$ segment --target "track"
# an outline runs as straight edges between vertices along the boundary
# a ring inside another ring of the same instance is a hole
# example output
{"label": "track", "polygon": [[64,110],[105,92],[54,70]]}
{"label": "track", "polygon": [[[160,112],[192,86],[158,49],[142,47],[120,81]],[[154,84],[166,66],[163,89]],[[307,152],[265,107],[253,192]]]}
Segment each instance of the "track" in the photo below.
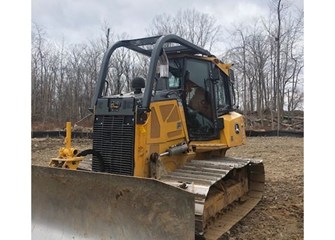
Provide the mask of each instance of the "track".
{"label": "track", "polygon": [[196,234],[207,239],[217,239],[245,216],[261,199],[264,188],[264,169],[262,161],[258,160],[230,158],[224,158],[213,160],[192,160],[181,168],[162,177],[160,180],[167,184],[185,189],[195,195],[195,206]]}

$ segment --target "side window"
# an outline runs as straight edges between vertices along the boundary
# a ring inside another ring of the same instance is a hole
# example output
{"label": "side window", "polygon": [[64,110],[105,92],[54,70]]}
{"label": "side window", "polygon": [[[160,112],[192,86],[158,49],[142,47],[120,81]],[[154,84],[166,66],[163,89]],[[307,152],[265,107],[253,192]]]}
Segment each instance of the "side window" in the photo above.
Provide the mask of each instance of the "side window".
{"label": "side window", "polygon": [[217,138],[217,132],[214,127],[214,118],[216,115],[214,114],[215,108],[214,110],[213,93],[213,86],[210,79],[210,63],[205,61],[201,61],[196,59],[187,59],[186,62],[184,82],[185,97],[186,113],[186,120],[187,122],[189,135],[191,140],[202,140],[213,139]]}
{"label": "side window", "polygon": [[236,104],[235,95],[234,87],[234,83],[231,81],[229,81],[229,87],[230,101],[230,105],[233,106]]}
{"label": "side window", "polygon": [[227,84],[227,80],[228,80],[225,75],[221,72],[220,71],[220,76],[218,81],[215,86],[216,90],[217,102],[217,108],[223,108],[227,107],[229,103],[228,104],[227,92],[230,89],[227,89],[228,85]]}
{"label": "side window", "polygon": [[[224,73],[220,71],[219,78],[216,82],[214,87],[215,91],[216,103],[216,110],[219,116],[220,115],[225,114],[227,111],[231,106],[230,92],[231,90],[230,82],[228,76],[224,74]],[[218,71],[219,71],[219,69],[215,69]]]}
{"label": "side window", "polygon": [[226,100],[225,91],[224,85],[222,80],[221,79],[215,84],[216,98],[216,105],[218,109],[222,107],[225,107],[227,104]]}

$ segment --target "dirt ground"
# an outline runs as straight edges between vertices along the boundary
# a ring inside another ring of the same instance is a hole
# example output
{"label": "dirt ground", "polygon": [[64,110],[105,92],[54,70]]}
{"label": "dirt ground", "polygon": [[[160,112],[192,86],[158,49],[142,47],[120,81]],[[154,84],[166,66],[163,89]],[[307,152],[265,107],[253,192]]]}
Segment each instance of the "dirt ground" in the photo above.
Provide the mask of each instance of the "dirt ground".
{"label": "dirt ground", "polygon": [[[264,196],[258,205],[243,219],[220,239],[239,240],[273,240],[271,239],[289,240],[304,239],[304,158],[303,154],[304,138],[274,137],[251,137],[247,139],[247,145],[228,150],[227,155],[259,159],[263,159],[265,168],[266,179]],[[46,166],[51,157],[56,157],[60,146],[62,146],[63,139],[43,138],[39,139],[32,139],[32,164]],[[82,150],[86,149],[91,147],[91,140],[87,139],[74,139],[72,144]]]}

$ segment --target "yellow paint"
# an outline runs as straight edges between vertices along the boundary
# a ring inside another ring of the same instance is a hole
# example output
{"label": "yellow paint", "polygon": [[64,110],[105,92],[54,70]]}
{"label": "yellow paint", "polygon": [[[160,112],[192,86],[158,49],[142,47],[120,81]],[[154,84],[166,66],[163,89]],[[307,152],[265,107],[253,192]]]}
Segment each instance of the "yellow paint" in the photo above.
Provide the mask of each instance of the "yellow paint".
{"label": "yellow paint", "polygon": [[71,149],[71,140],[72,142],[71,133],[71,122],[66,122],[66,136],[64,140],[65,146],[66,144],[66,149]]}
{"label": "yellow paint", "polygon": [[[228,114],[224,115],[224,122],[225,126],[224,128],[223,135],[225,139],[227,144],[229,147],[233,147],[241,145],[246,143],[245,127],[243,115],[240,114],[236,112],[231,112]],[[235,128],[235,127],[237,123],[239,129],[239,133],[236,133]]]}
{"label": "yellow paint", "polygon": [[[171,147],[185,142],[189,142],[185,117],[183,106],[175,100],[168,100],[166,101],[152,102],[150,106],[151,111],[148,113],[148,118],[145,124],[142,125],[136,124],[135,131],[135,151],[134,155],[135,159],[135,176],[146,177],[150,177],[150,155],[155,152],[159,154],[165,152]],[[220,117],[224,119],[224,128],[220,133],[219,139],[208,141],[191,141],[190,146],[196,149],[194,153],[191,147],[188,153],[174,156],[163,156],[161,160],[167,171],[172,171],[186,163],[186,161],[196,157],[195,155],[215,151],[226,150],[232,147],[244,144],[246,139],[245,134],[245,130],[243,116],[235,111]],[[238,123],[239,133],[236,134],[235,127]]]}
{"label": "yellow paint", "polygon": [[[244,144],[246,143],[245,128],[244,119],[242,115],[236,112],[231,112],[228,114],[219,117],[224,119],[224,129],[220,133],[220,138],[215,140],[205,141],[193,141],[189,144],[194,147],[200,152],[204,152],[213,150],[226,149]],[[237,125],[238,123],[239,133],[236,133],[235,128],[236,123]]]}
{"label": "yellow paint", "polygon": [[65,147],[60,148],[59,150],[59,154],[57,158],[52,158],[49,164],[50,167],[56,167],[65,168],[73,170],[77,169],[80,163],[84,158],[85,157],[78,157],[74,156],[76,155],[78,151],[76,148],[72,148],[71,143],[72,139],[71,134],[71,122],[67,122],[66,125],[66,136],[64,140]]}
{"label": "yellow paint", "polygon": [[[168,100],[166,101],[152,102],[150,106],[151,111],[148,114],[148,118],[145,124],[142,125],[136,124],[135,131],[135,155],[134,153],[135,161],[135,176],[149,177],[150,173],[149,171],[150,163],[150,155],[155,152],[162,153],[169,149],[172,146],[188,141],[188,137],[185,117],[184,114],[183,106],[176,101],[178,100]],[[167,157],[162,157],[162,161],[168,171],[171,171],[185,162],[191,155],[181,154],[178,156]]]}

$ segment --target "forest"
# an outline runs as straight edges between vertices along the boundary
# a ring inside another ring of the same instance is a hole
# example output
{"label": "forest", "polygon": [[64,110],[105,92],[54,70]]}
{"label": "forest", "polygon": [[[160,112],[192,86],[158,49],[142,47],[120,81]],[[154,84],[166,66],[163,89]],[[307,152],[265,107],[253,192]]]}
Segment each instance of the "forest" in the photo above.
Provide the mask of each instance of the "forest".
{"label": "forest", "polygon": [[[153,17],[151,23],[142,37],[169,34],[176,34],[203,48],[207,49],[225,63],[232,63],[235,75],[235,86],[236,101],[238,108],[246,117],[249,127],[277,130],[285,128],[303,130],[304,77],[304,11],[283,0],[269,0],[269,14],[267,18],[261,17],[245,24],[224,26],[213,16],[194,9],[178,10],[175,15],[159,14]],[[42,130],[59,127],[63,127],[66,121],[85,125],[91,123],[89,119],[90,114],[89,110],[104,52],[114,43],[122,39],[131,39],[130,33],[115,33],[107,22],[101,25],[101,36],[97,39],[91,39],[85,43],[69,44],[65,42],[57,43],[48,38],[47,30],[37,23],[32,23],[31,64],[31,106],[32,128]],[[115,53],[111,59],[107,78],[111,95],[132,91],[129,81],[138,76],[145,78],[149,63],[148,59],[122,48]],[[292,123],[292,119],[298,119],[298,124]]]}

